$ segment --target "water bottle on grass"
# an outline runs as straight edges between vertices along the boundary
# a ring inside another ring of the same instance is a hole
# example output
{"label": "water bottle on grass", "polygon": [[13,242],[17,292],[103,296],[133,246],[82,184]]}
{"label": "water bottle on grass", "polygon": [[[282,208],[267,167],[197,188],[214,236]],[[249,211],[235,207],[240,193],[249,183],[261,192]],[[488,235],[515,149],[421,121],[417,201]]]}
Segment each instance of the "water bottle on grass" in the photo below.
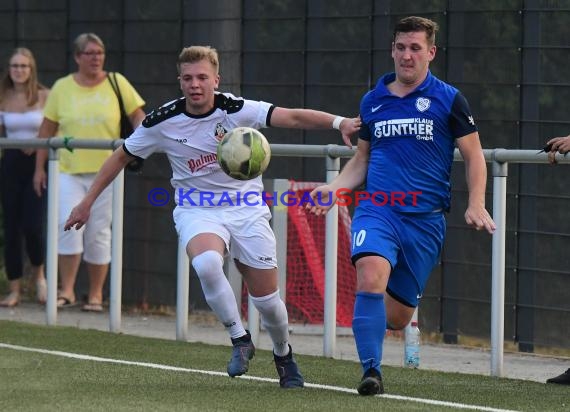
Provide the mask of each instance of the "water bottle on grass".
{"label": "water bottle on grass", "polygon": [[420,337],[420,332],[417,321],[412,321],[405,329],[405,344],[404,363],[405,367],[412,368],[419,368],[419,359]]}

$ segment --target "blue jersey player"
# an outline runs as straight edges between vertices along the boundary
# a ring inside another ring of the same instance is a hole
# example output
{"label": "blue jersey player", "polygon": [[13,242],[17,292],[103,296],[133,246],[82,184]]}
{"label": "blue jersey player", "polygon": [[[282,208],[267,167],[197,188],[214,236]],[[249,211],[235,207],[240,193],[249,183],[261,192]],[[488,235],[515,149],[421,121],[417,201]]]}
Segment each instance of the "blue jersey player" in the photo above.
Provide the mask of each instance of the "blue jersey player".
{"label": "blue jersey player", "polygon": [[444,215],[450,205],[450,174],[455,145],[459,148],[465,162],[469,197],[465,221],[478,230],[494,231],[495,225],[485,206],[486,166],[476,126],[465,98],[458,90],[430,74],[429,65],[436,55],[435,34],[438,28],[436,22],[420,17],[406,17],[398,22],[394,31],[392,49],[395,71],[380,78],[375,88],[363,97],[360,108],[362,124],[356,153],[333,182],[313,190],[312,197],[321,199],[312,210],[317,214],[327,213],[329,196],[334,201],[339,190],[352,190],[366,182],[365,197],[360,191],[352,225],[352,259],[357,271],[357,289],[352,326],[357,350],[363,370],[363,377],[357,388],[360,395],[376,395],[384,392],[381,374],[382,346],[386,329],[402,329],[408,324],[421,297],[429,275],[437,261],[443,245],[446,225]]}

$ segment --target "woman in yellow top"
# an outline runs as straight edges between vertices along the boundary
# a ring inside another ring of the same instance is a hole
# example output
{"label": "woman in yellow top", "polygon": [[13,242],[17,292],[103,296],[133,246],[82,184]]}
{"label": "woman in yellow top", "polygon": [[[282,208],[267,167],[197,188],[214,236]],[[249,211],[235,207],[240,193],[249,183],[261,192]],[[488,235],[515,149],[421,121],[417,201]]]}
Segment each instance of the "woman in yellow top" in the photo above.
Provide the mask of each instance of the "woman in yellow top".
{"label": "woman in yellow top", "polygon": [[[74,149],[72,153],[66,150],[60,150],[59,228],[58,241],[58,264],[61,283],[58,294],[58,307],[76,305],[75,282],[83,252],[89,278],[88,300],[82,309],[97,312],[102,311],[103,289],[111,257],[110,238],[112,191],[108,191],[94,206],[92,219],[83,231],[64,231],[63,226],[71,210],[84,196],[101,166],[112,152],[108,150]],[[105,59],[105,48],[101,39],[94,33],[83,33],[75,39],[74,57],[79,70],[56,81],[44,108],[44,116],[39,132],[39,138],[48,138],[56,135],[92,139],[117,139],[120,135],[120,108],[118,98],[103,68]],[[117,73],[116,78],[125,109],[133,128],[138,127],[144,118],[144,101],[125,77]],[[47,150],[40,150],[37,155],[34,179],[34,188],[39,197],[46,188],[45,164],[47,159]]]}
{"label": "woman in yellow top", "polygon": [[[7,149],[3,151],[0,171],[0,189],[3,211],[4,237],[4,255],[6,274],[10,284],[10,292],[0,303],[1,307],[12,307],[19,304],[21,293],[21,279],[23,275],[23,240],[25,240],[25,249],[31,264],[30,269],[36,281],[36,295],[39,302],[44,303],[46,299],[46,283],[44,273],[45,247],[45,199],[38,198],[34,192],[33,183],[36,149]],[[38,81],[35,57],[29,49],[20,47],[15,49],[9,57],[6,71],[0,80],[0,135],[9,139],[27,139],[36,138],[42,119],[42,112],[49,90]]]}

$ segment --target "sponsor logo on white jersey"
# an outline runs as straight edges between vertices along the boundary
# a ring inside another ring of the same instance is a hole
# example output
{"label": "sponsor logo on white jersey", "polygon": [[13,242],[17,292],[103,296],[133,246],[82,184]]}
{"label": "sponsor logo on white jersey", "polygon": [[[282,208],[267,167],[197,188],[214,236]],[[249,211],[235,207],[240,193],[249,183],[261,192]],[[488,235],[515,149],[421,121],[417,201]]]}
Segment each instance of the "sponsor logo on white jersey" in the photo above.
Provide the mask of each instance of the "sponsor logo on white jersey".
{"label": "sponsor logo on white jersey", "polygon": [[217,123],[215,129],[215,138],[219,141],[221,141],[227,132],[227,131],[221,123]]}
{"label": "sponsor logo on white jersey", "polygon": [[192,173],[194,173],[207,166],[212,164],[217,163],[217,155],[214,153],[209,153],[211,154],[202,155],[198,158],[189,159],[187,163],[189,168]]}

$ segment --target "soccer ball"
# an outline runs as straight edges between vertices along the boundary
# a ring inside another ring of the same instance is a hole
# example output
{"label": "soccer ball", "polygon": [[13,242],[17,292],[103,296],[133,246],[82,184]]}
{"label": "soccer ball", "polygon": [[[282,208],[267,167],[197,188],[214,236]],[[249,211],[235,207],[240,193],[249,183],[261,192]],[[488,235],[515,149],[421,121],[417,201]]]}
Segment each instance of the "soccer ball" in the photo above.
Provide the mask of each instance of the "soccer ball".
{"label": "soccer ball", "polygon": [[226,134],[218,144],[217,149],[217,161],[224,172],[232,178],[240,180],[250,180],[262,174],[266,169],[270,161],[271,155],[270,147],[268,141],[262,133],[255,129],[247,127],[237,127]]}

